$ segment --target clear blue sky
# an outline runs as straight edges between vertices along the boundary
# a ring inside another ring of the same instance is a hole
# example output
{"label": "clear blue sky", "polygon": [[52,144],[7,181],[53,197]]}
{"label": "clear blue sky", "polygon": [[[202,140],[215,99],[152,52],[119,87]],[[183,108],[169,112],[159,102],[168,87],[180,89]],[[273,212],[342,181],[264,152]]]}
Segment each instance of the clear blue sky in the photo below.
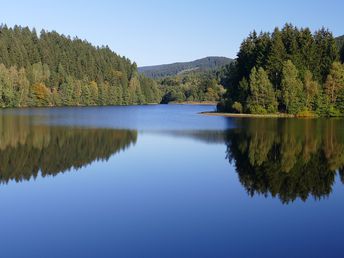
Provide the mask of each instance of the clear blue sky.
{"label": "clear blue sky", "polygon": [[314,30],[324,26],[330,29],[336,36],[344,34],[344,0],[290,0],[286,1],[270,0],[232,0],[159,0],[88,1],[74,0],[44,1],[37,0],[23,1],[16,1],[0,1],[1,14],[0,21],[11,26],[15,24],[34,27],[39,31],[43,28],[49,30],[56,30],[57,32],[85,39],[96,45],[109,45],[114,51],[135,61],[141,66],[182,61],[188,61],[211,55],[235,57],[241,42],[251,30],[266,30],[270,31],[276,26],[283,26],[287,21],[302,27],[307,26]]}

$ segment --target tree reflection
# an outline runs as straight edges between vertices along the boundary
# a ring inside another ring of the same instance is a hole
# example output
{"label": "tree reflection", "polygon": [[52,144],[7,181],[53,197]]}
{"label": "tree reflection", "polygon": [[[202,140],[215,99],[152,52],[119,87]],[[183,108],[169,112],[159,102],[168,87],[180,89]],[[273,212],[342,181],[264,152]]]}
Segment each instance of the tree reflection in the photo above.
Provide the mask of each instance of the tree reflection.
{"label": "tree reflection", "polygon": [[122,130],[91,128],[80,128],[57,126],[32,125],[29,117],[23,116],[1,116],[0,125],[0,183],[6,183],[11,180],[20,181],[38,177],[39,172],[44,177],[48,175],[55,175],[73,168],[78,169],[96,160],[107,160],[111,155],[127,148],[132,144],[135,144],[137,139],[137,132],[132,130]]}
{"label": "tree reflection", "polygon": [[344,120],[306,120],[284,119],[238,119],[236,129],[230,130],[226,132],[227,157],[235,166],[241,183],[252,197],[256,194],[271,195],[279,198],[285,204],[299,198],[305,201],[309,196],[319,199],[326,197],[331,193],[337,172],[344,183]]}

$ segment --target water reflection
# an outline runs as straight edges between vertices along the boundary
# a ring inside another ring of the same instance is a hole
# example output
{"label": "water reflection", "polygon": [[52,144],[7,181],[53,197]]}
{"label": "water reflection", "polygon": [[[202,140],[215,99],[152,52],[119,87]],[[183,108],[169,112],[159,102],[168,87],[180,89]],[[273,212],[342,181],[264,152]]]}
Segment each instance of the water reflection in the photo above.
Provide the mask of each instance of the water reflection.
{"label": "water reflection", "polygon": [[55,175],[73,168],[78,169],[97,160],[107,160],[112,155],[136,143],[137,139],[137,132],[134,130],[124,130],[89,128],[80,128],[57,126],[33,125],[29,116],[1,116],[0,125],[0,183],[6,183],[12,180],[18,181],[27,180],[38,177],[39,173],[44,177],[48,175]]}
{"label": "water reflection", "polygon": [[[239,177],[240,182],[250,196],[259,195],[278,197],[283,203],[289,203],[297,199],[306,200],[311,196],[318,200],[330,195],[337,176],[344,184],[344,120],[337,119],[327,120],[263,119],[230,119],[228,127],[235,129],[221,130],[190,130],[186,129],[178,130],[142,131],[150,133],[190,139],[209,144],[225,144],[227,158],[234,168]],[[2,114],[0,118],[0,183],[6,183],[12,180],[18,181],[29,180],[38,176],[54,175],[72,169],[78,169],[97,160],[107,160],[110,156],[135,144],[139,135],[136,130],[95,128],[66,126],[49,126],[50,116],[42,118],[46,122],[42,125],[38,125],[34,115],[24,115]]]}
{"label": "water reflection", "polygon": [[344,120],[306,120],[284,119],[243,119],[237,121],[237,129],[229,130],[226,134],[227,158],[234,165],[240,181],[250,195],[260,194],[276,196],[284,203],[291,202],[299,198],[305,201],[312,195],[315,199],[320,199],[330,195],[337,173],[344,184]]}

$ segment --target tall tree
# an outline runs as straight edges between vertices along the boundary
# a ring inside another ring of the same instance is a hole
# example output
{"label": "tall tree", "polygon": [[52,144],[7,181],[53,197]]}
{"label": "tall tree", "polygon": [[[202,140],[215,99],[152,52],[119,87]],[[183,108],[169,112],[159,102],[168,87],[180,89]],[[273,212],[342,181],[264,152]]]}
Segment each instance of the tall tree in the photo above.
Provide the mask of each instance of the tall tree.
{"label": "tall tree", "polygon": [[326,81],[325,87],[325,91],[330,100],[331,103],[336,103],[337,97],[339,93],[343,88],[344,90],[344,64],[338,63],[340,62],[337,62],[333,63],[332,67]]}
{"label": "tall tree", "polygon": [[281,73],[283,65],[284,60],[286,59],[287,55],[282,38],[282,34],[278,28],[275,28],[274,32],[272,35],[272,43],[270,52],[268,54],[268,65],[267,67],[270,77],[275,88],[277,90],[280,84],[281,80]]}
{"label": "tall tree", "polygon": [[248,108],[251,113],[267,113],[265,112],[273,113],[277,111],[277,102],[274,90],[272,85],[269,79],[267,74],[263,68],[258,68],[258,70],[254,67],[251,72],[250,77],[250,94],[248,100]]}
{"label": "tall tree", "polygon": [[299,78],[299,74],[297,69],[293,63],[289,60],[284,63],[282,73],[281,89],[282,98],[282,102],[284,105],[287,112],[291,114],[296,114],[301,111],[304,107],[304,103],[303,86],[302,82]]}
{"label": "tall tree", "polygon": [[317,97],[320,92],[320,86],[317,81],[314,80],[313,77],[312,73],[308,70],[306,70],[304,77],[304,89],[306,105],[308,110],[312,110],[314,109],[315,101]]}

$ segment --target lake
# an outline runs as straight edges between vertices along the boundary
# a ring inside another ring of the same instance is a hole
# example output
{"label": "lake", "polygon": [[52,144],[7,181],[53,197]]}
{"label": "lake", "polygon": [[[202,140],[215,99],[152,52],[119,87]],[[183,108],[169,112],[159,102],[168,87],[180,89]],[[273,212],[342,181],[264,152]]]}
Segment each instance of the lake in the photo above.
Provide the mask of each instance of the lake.
{"label": "lake", "polygon": [[0,257],[210,257],[342,257],[342,238],[344,231],[344,119],[262,119],[214,117],[197,114],[203,111],[215,110],[213,106],[191,105],[149,105],[147,106],[22,109],[4,109],[0,111],[0,229]]}

